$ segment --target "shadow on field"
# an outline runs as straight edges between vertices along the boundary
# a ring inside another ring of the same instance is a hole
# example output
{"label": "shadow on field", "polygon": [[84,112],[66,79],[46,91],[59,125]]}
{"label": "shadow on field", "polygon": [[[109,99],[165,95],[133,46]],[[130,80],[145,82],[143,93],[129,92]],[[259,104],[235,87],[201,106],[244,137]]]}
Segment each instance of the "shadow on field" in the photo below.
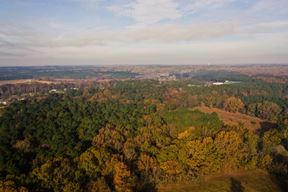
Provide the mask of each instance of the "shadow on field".
{"label": "shadow on field", "polygon": [[263,136],[265,132],[266,132],[272,129],[277,128],[277,124],[267,121],[262,122],[260,123],[261,129],[258,129],[257,132],[258,135]]}
{"label": "shadow on field", "polygon": [[273,180],[275,184],[277,184],[279,188],[280,188],[282,192],[287,192],[288,190],[288,175],[286,174],[277,173],[273,172],[275,173],[270,173],[270,177],[272,181]]}
{"label": "shadow on field", "polygon": [[231,192],[244,192],[244,188],[241,183],[241,182],[232,177],[230,179],[231,182],[230,189]]}

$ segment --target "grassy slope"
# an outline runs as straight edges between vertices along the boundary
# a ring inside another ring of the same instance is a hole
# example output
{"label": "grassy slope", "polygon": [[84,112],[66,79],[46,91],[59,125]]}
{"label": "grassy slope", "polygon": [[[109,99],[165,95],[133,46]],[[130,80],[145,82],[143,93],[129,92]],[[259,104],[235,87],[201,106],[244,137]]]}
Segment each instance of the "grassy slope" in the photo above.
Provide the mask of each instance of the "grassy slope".
{"label": "grassy slope", "polygon": [[243,124],[245,128],[246,128],[253,131],[254,132],[256,132],[258,129],[263,128],[267,129],[276,127],[276,124],[270,123],[265,122],[265,121],[260,119],[256,117],[251,116],[239,113],[233,113],[229,112],[216,108],[211,108],[203,106],[199,107],[194,108],[197,109],[205,113],[212,113],[214,112],[218,114],[220,118],[225,124],[233,126],[237,126],[239,124]]}
{"label": "grassy slope", "polygon": [[[237,191],[254,192],[265,192],[282,191],[279,187],[275,178],[266,172],[259,170],[255,171],[249,171],[239,172],[231,174],[209,176],[198,182],[185,183],[167,184],[162,185],[158,186],[158,192],[183,192],[187,191],[204,192]],[[186,109],[178,109],[174,111],[164,111],[162,114],[166,121],[170,124],[174,125],[179,131],[183,131],[190,127],[196,127],[207,126],[207,122],[210,126],[213,125],[217,127],[218,123],[217,117],[213,116],[210,116],[207,114],[216,112],[224,124],[233,125],[243,124],[247,128],[255,132],[263,126],[264,121],[258,118],[238,113],[233,113],[227,112],[223,110],[215,108],[202,107],[198,107],[190,111]],[[205,119],[207,121],[202,121]]]}
{"label": "grassy slope", "polygon": [[169,184],[161,185],[157,188],[159,192],[182,192],[186,191],[201,192],[212,192],[233,191],[237,191],[242,192],[240,191],[251,192],[277,192],[281,190],[277,184],[276,185],[275,179],[266,172],[259,170],[254,171],[250,171],[240,172],[232,174],[220,175],[211,176],[203,179],[202,181],[185,184]]}
{"label": "grassy slope", "polygon": [[194,127],[195,129],[205,127],[209,129],[215,130],[219,129],[222,125],[222,123],[216,114],[210,114],[204,113],[198,110],[195,110],[191,111],[187,109],[183,108],[179,108],[179,109],[172,111],[163,111],[161,114],[167,122],[169,124],[175,126],[178,132],[180,132],[184,131],[189,128]]}

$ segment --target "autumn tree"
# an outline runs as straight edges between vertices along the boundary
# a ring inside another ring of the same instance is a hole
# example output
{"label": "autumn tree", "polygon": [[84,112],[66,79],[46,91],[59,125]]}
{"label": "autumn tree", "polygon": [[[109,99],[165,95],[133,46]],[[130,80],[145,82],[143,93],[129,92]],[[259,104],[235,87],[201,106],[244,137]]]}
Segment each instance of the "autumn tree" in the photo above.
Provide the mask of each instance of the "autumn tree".
{"label": "autumn tree", "polygon": [[268,120],[275,121],[279,120],[280,116],[280,114],[282,110],[280,106],[273,102],[267,101],[262,102],[264,103],[253,103],[248,106],[247,113],[251,115],[254,115],[260,118]]}
{"label": "autumn tree", "polygon": [[98,135],[94,137],[92,141],[92,145],[99,147],[106,148],[108,148],[119,152],[123,149],[125,141],[125,136],[112,125],[110,124],[108,124],[99,131]]}
{"label": "autumn tree", "polygon": [[137,145],[135,141],[133,140],[135,139],[129,138],[128,138],[124,145],[123,149],[123,153],[124,153],[126,159],[131,160],[135,159],[137,156]]}
{"label": "autumn tree", "polygon": [[84,170],[87,175],[91,178],[93,179],[99,177],[97,176],[101,175],[101,171],[105,165],[106,160],[107,161],[110,154],[104,149],[106,148],[100,148],[93,146],[94,147],[90,147],[88,150],[81,154],[78,160],[78,167],[82,170]]}
{"label": "autumn tree", "polygon": [[141,150],[155,155],[159,152],[159,149],[167,145],[171,142],[171,131],[169,127],[164,123],[162,118],[158,116],[149,116],[145,118],[147,125],[139,129],[136,137],[135,138],[136,143],[137,143]]}
{"label": "autumn tree", "polygon": [[123,163],[123,162],[119,162],[115,164],[114,171],[115,171],[113,183],[114,183],[115,189],[118,192],[132,192],[135,184],[135,179],[128,167],[128,166]]}
{"label": "autumn tree", "polygon": [[157,174],[159,167],[159,166],[156,159],[152,157],[145,153],[141,153],[139,159],[138,157],[137,166],[138,170],[146,176],[148,176],[155,177]]}
{"label": "autumn tree", "polygon": [[87,186],[87,191],[90,192],[111,192],[111,190],[107,183],[103,177],[100,178],[95,181],[88,182],[90,183]]}
{"label": "autumn tree", "polygon": [[160,168],[164,174],[163,177],[167,179],[169,181],[173,180],[175,181],[179,175],[181,175],[184,171],[182,164],[179,161],[175,160],[170,160],[160,163]]}
{"label": "autumn tree", "polygon": [[28,189],[24,187],[20,186],[22,187],[18,187],[16,186],[14,181],[8,180],[0,180],[0,191],[3,192],[28,192]]}
{"label": "autumn tree", "polygon": [[178,155],[181,162],[189,167],[189,171],[192,176],[204,175],[210,173],[217,171],[220,167],[219,163],[219,158],[216,149],[214,145],[213,140],[211,137],[207,137],[202,140],[195,140],[186,142],[183,147],[179,150],[179,154]]}
{"label": "autumn tree", "polygon": [[279,115],[281,111],[281,108],[276,103],[267,101],[262,102],[264,103],[258,105],[257,110],[257,114],[260,118],[270,120],[276,121],[277,120]]}
{"label": "autumn tree", "polygon": [[216,107],[220,105],[218,104],[220,104],[222,100],[220,99],[222,99],[220,95],[219,96],[218,92],[213,90],[214,91],[210,92],[212,93],[204,96],[204,100],[203,100],[206,106],[211,107]]}
{"label": "autumn tree", "polygon": [[51,160],[50,160],[45,163],[40,167],[33,170],[32,174],[40,181],[42,186],[47,189],[51,189],[56,192],[64,191],[68,192],[69,191],[81,191],[80,188],[81,190],[80,182],[77,180],[79,176],[78,174],[78,177],[74,169],[75,165],[68,159],[62,158],[55,158]]}
{"label": "autumn tree", "polygon": [[232,112],[237,112],[242,111],[244,107],[244,103],[242,102],[240,98],[234,97],[229,97],[229,98],[225,100],[223,106],[225,110]]}
{"label": "autumn tree", "polygon": [[222,163],[222,170],[224,171],[228,171],[235,170],[240,167],[241,167],[241,162],[243,162],[247,156],[248,155],[247,151],[247,147],[243,141],[242,137],[238,132],[234,131],[222,131],[217,134],[215,139],[214,141],[217,152],[220,156]]}

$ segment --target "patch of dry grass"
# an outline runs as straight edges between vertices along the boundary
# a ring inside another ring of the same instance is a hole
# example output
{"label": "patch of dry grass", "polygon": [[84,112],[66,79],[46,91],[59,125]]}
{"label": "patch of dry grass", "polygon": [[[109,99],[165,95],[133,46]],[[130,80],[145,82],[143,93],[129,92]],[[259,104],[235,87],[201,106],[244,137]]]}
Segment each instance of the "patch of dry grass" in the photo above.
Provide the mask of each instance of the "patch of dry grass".
{"label": "patch of dry grass", "polygon": [[223,192],[227,191],[260,192],[273,192],[282,191],[276,183],[274,178],[266,172],[259,170],[254,171],[249,171],[239,172],[228,174],[216,175],[205,178],[201,181],[181,184],[182,183],[160,185],[158,188],[158,192],[187,192],[191,191],[196,192]]}
{"label": "patch of dry grass", "polygon": [[197,109],[203,112],[207,113],[211,113],[216,112],[219,116],[219,117],[224,123],[224,124],[232,126],[236,126],[240,124],[241,124],[246,128],[254,132],[262,128],[267,129],[276,127],[276,124],[269,122],[266,121],[256,117],[250,116],[245,114],[228,112],[217,108],[211,108],[204,106],[200,106],[202,107],[198,107],[194,108]]}

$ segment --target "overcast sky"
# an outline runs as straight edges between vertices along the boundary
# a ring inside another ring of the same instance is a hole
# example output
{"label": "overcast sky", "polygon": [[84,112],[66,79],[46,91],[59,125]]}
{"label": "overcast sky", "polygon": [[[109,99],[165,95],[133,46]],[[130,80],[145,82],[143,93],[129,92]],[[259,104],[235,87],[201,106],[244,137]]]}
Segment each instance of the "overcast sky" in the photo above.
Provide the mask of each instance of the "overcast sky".
{"label": "overcast sky", "polygon": [[288,64],[288,0],[0,0],[0,66],[24,65],[44,65],[77,64],[81,65],[94,64],[98,65],[117,64],[255,64]]}

